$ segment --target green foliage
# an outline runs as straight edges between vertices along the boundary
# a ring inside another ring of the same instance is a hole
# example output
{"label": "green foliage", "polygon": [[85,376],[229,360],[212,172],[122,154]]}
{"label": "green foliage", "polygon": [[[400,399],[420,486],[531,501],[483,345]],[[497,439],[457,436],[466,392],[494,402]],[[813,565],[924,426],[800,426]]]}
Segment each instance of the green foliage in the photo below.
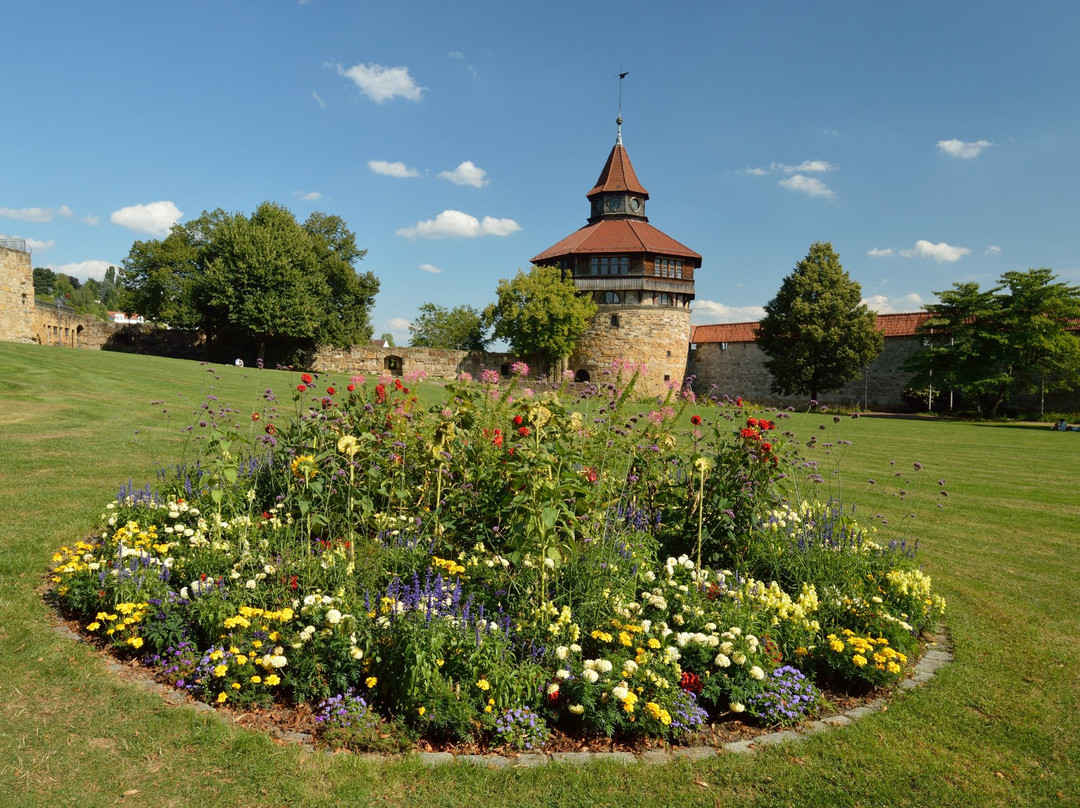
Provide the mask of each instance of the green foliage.
{"label": "green foliage", "polygon": [[470,351],[484,351],[489,341],[485,336],[487,328],[482,311],[471,306],[463,305],[448,309],[435,303],[424,303],[419,308],[420,315],[410,324],[411,345],[417,347],[437,348]]}
{"label": "green foliage", "polygon": [[955,390],[972,399],[980,413],[993,416],[1011,395],[1041,391],[1071,390],[1080,384],[1080,339],[1073,329],[1080,318],[1080,288],[1055,281],[1056,276],[1046,268],[1003,274],[997,287],[984,291],[974,282],[955,283],[952,289],[938,292],[939,302],[924,307],[932,315],[919,329],[924,338],[924,348],[910,357],[903,367],[916,373],[913,385]]}
{"label": "green foliage", "polygon": [[165,239],[135,243],[123,266],[124,307],[175,328],[197,329],[205,332],[216,355],[228,356],[240,352],[273,361],[292,361],[301,353],[325,344],[350,345],[370,338],[369,312],[379,285],[372,273],[357,274],[353,266],[365,255],[340,217],[314,212],[302,226],[286,208],[269,202],[261,204],[250,217],[217,210],[175,227]]}
{"label": "green foliage", "polygon": [[536,356],[550,365],[570,356],[576,343],[597,311],[597,306],[590,296],[578,292],[571,278],[555,267],[539,266],[532,268],[527,274],[520,271],[510,280],[500,280],[497,290],[497,302],[485,309],[485,318],[494,325],[494,339],[506,339],[514,354],[525,357]]}
{"label": "green foliage", "polygon": [[757,336],[757,343],[769,357],[766,366],[773,376],[773,391],[783,394],[803,394],[815,400],[819,392],[834,390],[857,377],[882,351],[883,335],[876,328],[876,316],[861,301],[861,288],[844,270],[830,243],[815,242],[806,256],[784,280],[776,296],[767,303]]}

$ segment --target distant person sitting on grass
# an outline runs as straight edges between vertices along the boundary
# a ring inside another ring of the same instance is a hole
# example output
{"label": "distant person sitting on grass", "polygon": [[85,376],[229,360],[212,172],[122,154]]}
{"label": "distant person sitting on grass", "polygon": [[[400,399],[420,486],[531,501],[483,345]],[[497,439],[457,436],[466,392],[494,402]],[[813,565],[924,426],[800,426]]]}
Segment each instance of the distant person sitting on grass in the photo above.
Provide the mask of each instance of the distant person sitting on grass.
{"label": "distant person sitting on grass", "polygon": [[[1052,428],[1057,431],[1070,431],[1067,421],[1063,418],[1056,423],[1056,425]],[[1076,430],[1080,430],[1079,426]]]}

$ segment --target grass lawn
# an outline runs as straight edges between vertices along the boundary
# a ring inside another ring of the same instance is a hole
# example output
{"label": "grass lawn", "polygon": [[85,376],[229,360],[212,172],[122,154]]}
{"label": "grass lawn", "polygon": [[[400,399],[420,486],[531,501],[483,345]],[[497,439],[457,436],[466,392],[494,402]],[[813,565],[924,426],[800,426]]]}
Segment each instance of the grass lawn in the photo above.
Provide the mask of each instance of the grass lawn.
{"label": "grass lawn", "polygon": [[881,538],[919,538],[921,560],[947,602],[956,659],[927,686],[894,698],[885,711],[801,742],[697,763],[563,766],[498,771],[459,765],[427,769],[414,760],[388,761],[307,753],[185,707],[175,707],[108,671],[100,654],[53,631],[50,608],[41,600],[46,570],[55,549],[95,530],[103,507],[122,483],[153,481],[154,467],[193,452],[183,431],[210,393],[242,411],[253,408],[267,386],[282,394],[297,381],[291,374],[140,356],[0,343],[0,747],[0,804],[15,806],[176,806],[499,805],[732,805],[971,806],[1080,805],[1080,434],[1053,432],[1045,426],[934,421],[796,414],[786,424],[803,439],[816,434],[818,447],[807,455],[820,462],[820,497],[835,493],[865,516],[881,512],[889,518]]}

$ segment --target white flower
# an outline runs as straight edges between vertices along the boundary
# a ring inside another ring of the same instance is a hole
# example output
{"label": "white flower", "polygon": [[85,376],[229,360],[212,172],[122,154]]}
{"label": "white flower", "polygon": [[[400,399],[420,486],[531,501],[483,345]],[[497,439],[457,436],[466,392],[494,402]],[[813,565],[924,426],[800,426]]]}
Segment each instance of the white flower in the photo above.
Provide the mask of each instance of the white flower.
{"label": "white flower", "polygon": [[570,650],[565,646],[560,646],[556,648],[556,656],[559,660],[563,660],[567,659],[568,654]]}
{"label": "white flower", "polygon": [[739,713],[744,712],[745,708],[743,704],[739,702],[731,702],[730,707],[731,711],[735,713]]}
{"label": "white flower", "polygon": [[734,649],[733,643],[729,641],[724,641],[719,647],[721,653],[730,655]]}
{"label": "white flower", "polygon": [[604,659],[596,660],[596,670],[602,673],[608,673],[612,670],[613,666],[609,660]]}
{"label": "white flower", "polygon": [[341,622],[342,616],[341,612],[336,609],[330,609],[326,614],[325,619],[328,625],[335,625]]}
{"label": "white flower", "polygon": [[582,676],[587,682],[591,683],[595,683],[599,679],[599,675],[593,668],[588,668],[583,671]]}
{"label": "white flower", "polygon": [[584,706],[580,704],[577,704],[568,706],[568,711],[573,714],[578,715],[583,714],[584,710]]}
{"label": "white flower", "polygon": [[629,693],[629,689],[624,681],[612,689],[611,693],[614,698],[620,701],[625,699]]}
{"label": "white flower", "polygon": [[722,653],[719,653],[714,660],[714,662],[718,667],[725,668],[731,666],[731,661],[729,657]]}
{"label": "white flower", "polygon": [[760,667],[755,665],[751,668],[749,672],[752,678],[759,680],[764,679],[765,675],[764,671]]}
{"label": "white flower", "polygon": [[358,660],[362,659],[363,655],[363,650],[355,646],[350,647],[350,654],[354,660]]}
{"label": "white flower", "polygon": [[633,659],[629,659],[624,662],[623,666],[623,670],[629,672],[631,675],[638,670],[638,665]]}
{"label": "white flower", "polygon": [[553,683],[547,686],[547,695],[551,696],[559,694],[559,686],[557,683]]}
{"label": "white flower", "polygon": [[736,652],[732,654],[732,659],[736,665],[742,665],[746,662],[746,658],[745,654],[740,651],[736,651]]}
{"label": "white flower", "polygon": [[572,643],[569,648],[570,651],[576,654],[581,652],[581,646],[575,643]]}
{"label": "white flower", "polygon": [[257,585],[256,581],[250,578],[245,584],[245,588],[252,590],[256,589]]}

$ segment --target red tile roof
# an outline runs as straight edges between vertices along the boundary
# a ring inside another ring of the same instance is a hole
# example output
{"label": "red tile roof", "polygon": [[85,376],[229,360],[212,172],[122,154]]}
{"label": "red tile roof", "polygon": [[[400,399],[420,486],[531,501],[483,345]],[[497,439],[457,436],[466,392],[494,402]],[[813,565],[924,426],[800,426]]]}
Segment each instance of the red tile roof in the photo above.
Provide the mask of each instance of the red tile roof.
{"label": "red tile roof", "polygon": [[616,143],[609,155],[601,174],[593,188],[587,194],[587,198],[602,192],[614,192],[625,191],[637,194],[648,200],[648,192],[641,184],[636,175],[625,149],[621,143]]}
{"label": "red tile roof", "polygon": [[[692,330],[690,343],[742,343],[755,341],[758,322],[753,322],[712,324],[695,326]],[[886,338],[909,337],[915,335],[917,327],[931,317],[928,312],[916,312],[914,313],[886,314],[877,314],[876,328],[883,332]]]}
{"label": "red tile roof", "polygon": [[695,266],[700,266],[701,256],[665,234],[645,221],[630,219],[606,219],[587,225],[531,259],[534,264],[568,255],[586,254],[653,253],[668,256],[679,256],[696,260]]}

